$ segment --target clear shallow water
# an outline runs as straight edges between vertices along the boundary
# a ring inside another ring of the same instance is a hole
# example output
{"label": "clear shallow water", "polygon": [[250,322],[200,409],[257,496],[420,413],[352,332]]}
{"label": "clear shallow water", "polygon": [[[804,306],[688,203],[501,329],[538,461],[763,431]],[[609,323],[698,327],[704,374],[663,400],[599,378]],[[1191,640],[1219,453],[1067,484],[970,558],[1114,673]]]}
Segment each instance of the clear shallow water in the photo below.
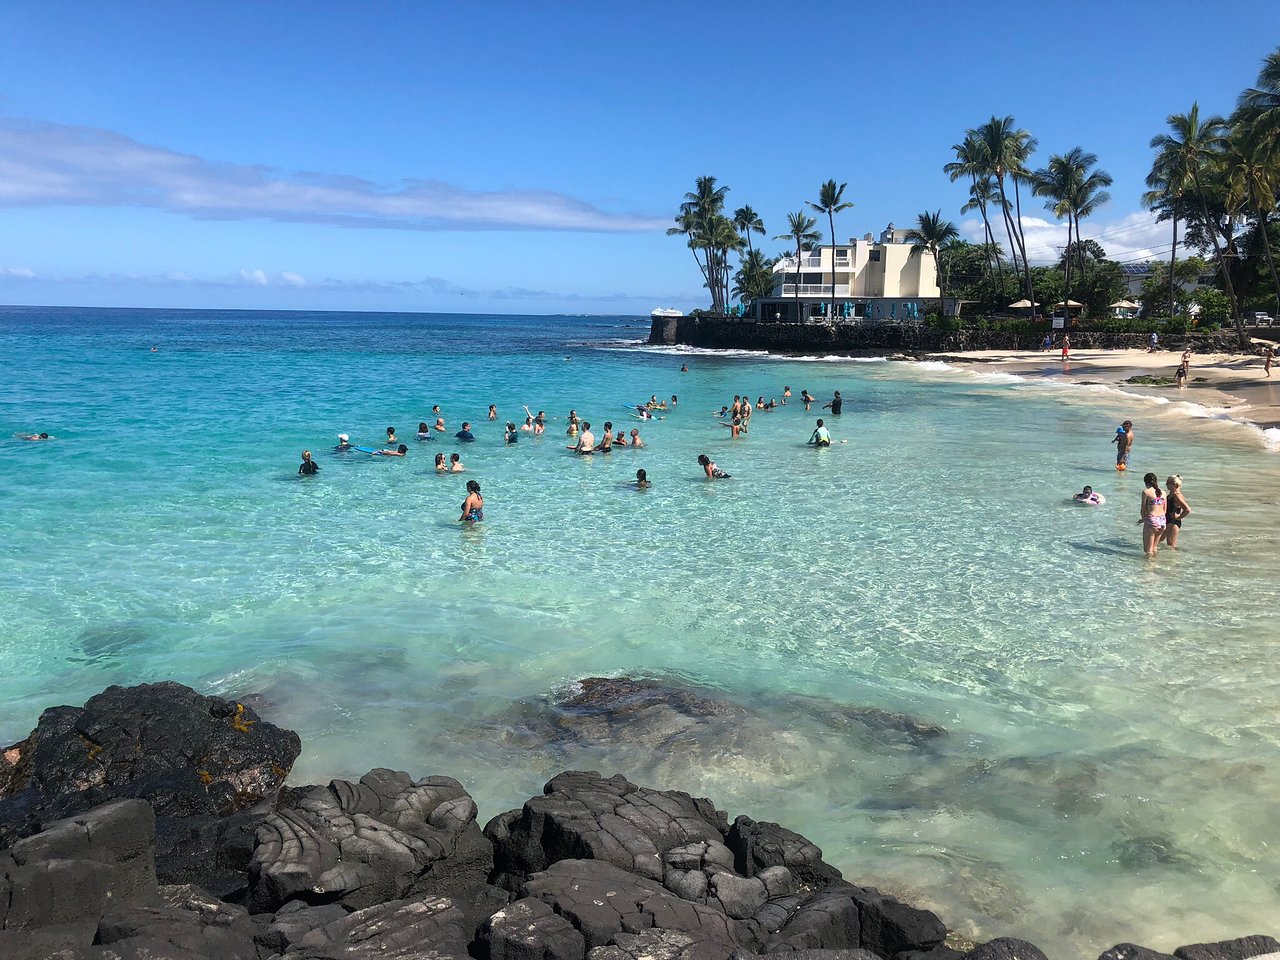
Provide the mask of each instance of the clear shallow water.
{"label": "clear shallow water", "polygon": [[[1025,935],[1065,958],[1128,939],[1161,947],[1272,928],[1280,904],[1271,802],[1280,781],[1280,687],[1272,669],[1280,462],[1252,429],[1205,418],[1195,406],[923,364],[803,361],[630,349],[648,321],[618,319],[8,309],[0,311],[0,436],[45,429],[59,438],[47,445],[0,439],[0,618],[0,741],[23,737],[45,705],[81,702],[107,684],[172,678],[224,694],[265,693],[269,717],[302,733],[295,783],[361,773],[375,764],[460,777],[489,816],[520,802],[564,766],[587,766],[713,797],[730,812],[781,821],[810,835],[844,871],[928,901],[961,933]],[[520,705],[591,675],[675,676],[747,707],[753,720],[655,749],[647,739],[568,748],[540,745],[514,729]],[[803,447],[814,420],[798,404],[753,418],[750,438],[734,443],[709,415],[736,392],[780,397],[783,384],[848,398],[830,451]],[[667,420],[641,429],[651,447],[582,462],[563,451],[566,411],[631,428],[621,404],[654,394],[682,398]],[[1134,520],[1142,472],[1182,473],[1194,509],[1179,553],[1144,561]],[[375,446],[393,424],[404,440],[439,402],[453,431],[464,416],[477,424],[477,444],[413,443],[406,461],[329,454],[336,432]],[[949,731],[923,748],[884,745],[796,699],[899,711]],[[545,437],[508,449],[484,415],[490,401],[508,418],[524,403],[557,417]],[[1132,472],[1117,478],[1108,439],[1125,415],[1139,426]],[[484,484],[487,521],[471,531],[454,524],[466,477]],[[437,477],[431,454],[461,449],[468,475]],[[1096,511],[1064,502],[1086,482],[1110,498]],[[706,451],[735,479],[707,484],[694,460]],[[314,450],[323,473],[306,481],[294,475],[301,448]],[[624,485],[641,465],[656,483],[642,494]]]}

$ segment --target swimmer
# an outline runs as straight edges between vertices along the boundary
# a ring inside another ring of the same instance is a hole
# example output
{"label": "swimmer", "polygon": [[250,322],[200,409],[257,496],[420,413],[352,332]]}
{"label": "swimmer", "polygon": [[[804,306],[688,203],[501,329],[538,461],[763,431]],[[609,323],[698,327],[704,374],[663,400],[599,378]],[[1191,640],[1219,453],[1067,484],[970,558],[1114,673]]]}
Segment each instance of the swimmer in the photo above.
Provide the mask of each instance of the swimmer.
{"label": "swimmer", "polygon": [[54,439],[46,432],[42,432],[37,434],[23,435],[19,435],[19,438],[26,441],[42,441]]}
{"label": "swimmer", "polygon": [[831,444],[831,436],[824,424],[824,419],[817,419],[816,427],[811,436],[808,443],[819,447],[829,447]]}
{"label": "swimmer", "polygon": [[654,418],[652,413],[646,405],[641,404],[636,406],[636,414],[643,420],[651,420]]}
{"label": "swimmer", "polygon": [[439,404],[432,405],[431,413],[438,418],[441,416],[441,408]]}
{"label": "swimmer", "polygon": [[786,405],[788,399],[792,396],[791,389],[789,386],[784,386],[784,390],[782,396],[782,404]]}
{"label": "swimmer", "polygon": [[637,489],[646,489],[650,487],[652,483],[648,480],[646,470],[642,469],[637,469],[636,476],[635,485]]}
{"label": "swimmer", "polygon": [[521,431],[528,432],[532,432],[534,429],[533,419],[531,415],[526,417],[526,419],[520,428]]}
{"label": "swimmer", "polygon": [[740,416],[742,409],[742,401],[740,395],[735,395],[729,412],[735,417]]}
{"label": "swimmer", "polygon": [[705,475],[708,479],[727,479],[731,476],[722,470],[705,454],[698,455],[698,463],[703,467]]}
{"label": "swimmer", "polygon": [[514,422],[506,422],[504,439],[507,444],[513,444],[517,443],[519,438],[518,431]]}
{"label": "swimmer", "polygon": [[312,458],[311,450],[304,450],[301,455],[302,461],[298,470],[299,475],[309,476],[314,475],[319,472],[319,467]]}
{"label": "swimmer", "polygon": [[644,447],[645,445],[640,436],[639,430],[634,428],[630,431],[630,441],[629,445],[634,448]]}
{"label": "swimmer", "polygon": [[461,515],[458,522],[476,523],[484,520],[483,512],[484,502],[479,483],[473,479],[466,483],[466,496],[461,506]]}
{"label": "swimmer", "polygon": [[717,413],[713,414],[715,417],[722,419],[728,414],[729,410],[729,405],[723,405]]}
{"label": "swimmer", "polygon": [[762,395],[758,397],[756,405],[756,409],[763,410],[766,408],[764,397]]}
{"label": "swimmer", "polygon": [[450,462],[449,471],[453,473],[462,472],[466,469],[465,468],[458,453],[454,453],[450,455]]}
{"label": "swimmer", "polygon": [[345,452],[353,449],[349,441],[349,435],[345,433],[338,434],[339,443],[334,448],[334,452]]}
{"label": "swimmer", "polygon": [[386,445],[391,446],[396,446],[398,443],[394,427],[388,427],[386,430],[387,436],[386,441]]}
{"label": "swimmer", "polygon": [[830,409],[833,415],[840,415],[843,401],[839,389],[834,392],[833,400],[828,403],[823,405],[823,409]]}
{"label": "swimmer", "polygon": [[437,417],[434,427],[435,431],[443,432],[447,430],[443,417]]}
{"label": "swimmer", "polygon": [[670,401],[670,405],[672,408],[676,407],[678,403],[678,399],[677,395],[672,395]]}
{"label": "swimmer", "polygon": [[685,373],[685,372],[689,372],[689,367],[688,369],[687,363],[683,363],[680,372]]}
{"label": "swimmer", "polygon": [[627,438],[625,430],[618,430],[613,442],[617,446],[626,447],[628,444]]}
{"label": "swimmer", "polygon": [[433,439],[428,426],[425,422],[419,422],[416,439],[420,441],[430,441]]}
{"label": "swimmer", "polygon": [[613,425],[611,421],[606,421],[603,426],[601,443],[596,447],[597,452],[612,453],[613,440],[612,433]]}
{"label": "swimmer", "polygon": [[731,430],[731,439],[739,439],[742,434],[746,432],[746,428],[740,416],[734,416],[730,424],[721,423],[720,425]]}
{"label": "swimmer", "polygon": [[534,429],[533,430],[535,436],[542,435],[545,431],[545,426],[546,422],[544,412],[540,410],[534,418],[533,425]]}
{"label": "swimmer", "polygon": [[568,419],[571,424],[576,426],[579,422],[578,414],[576,414],[576,410],[571,409],[569,412]]}
{"label": "swimmer", "polygon": [[590,428],[590,423],[582,420],[581,429],[577,444],[567,448],[580,455],[588,455],[593,453],[595,448],[595,438]]}
{"label": "swimmer", "polygon": [[491,404],[488,408],[488,421],[496,421],[498,417],[496,405]]}
{"label": "swimmer", "polygon": [[382,456],[403,457],[407,455],[408,447],[401,443],[396,450],[377,450],[372,453],[373,456]]}
{"label": "swimmer", "polygon": [[810,409],[810,405],[816,400],[808,393],[807,389],[802,389],[801,394],[801,399],[804,404],[806,413]]}
{"label": "swimmer", "polygon": [[1167,500],[1158,485],[1158,477],[1153,473],[1149,473],[1144,476],[1145,487],[1140,498],[1140,516],[1138,522],[1143,528],[1143,548],[1146,555],[1152,558],[1157,554],[1159,544],[1163,538],[1166,527]]}
{"label": "swimmer", "polygon": [[455,438],[460,442],[468,443],[474,441],[475,437],[470,428],[470,423],[464,421],[461,429],[455,434]]}
{"label": "swimmer", "polygon": [[448,464],[446,463],[445,454],[441,452],[435,455],[434,465],[437,472],[448,472]]}
{"label": "swimmer", "polygon": [[566,431],[566,436],[572,438],[578,436],[578,424],[575,422],[570,422]]}
{"label": "swimmer", "polygon": [[1094,492],[1092,486],[1086,485],[1081,492],[1073,495],[1073,501],[1082,505],[1095,506],[1101,505],[1105,503],[1105,499],[1102,495]]}

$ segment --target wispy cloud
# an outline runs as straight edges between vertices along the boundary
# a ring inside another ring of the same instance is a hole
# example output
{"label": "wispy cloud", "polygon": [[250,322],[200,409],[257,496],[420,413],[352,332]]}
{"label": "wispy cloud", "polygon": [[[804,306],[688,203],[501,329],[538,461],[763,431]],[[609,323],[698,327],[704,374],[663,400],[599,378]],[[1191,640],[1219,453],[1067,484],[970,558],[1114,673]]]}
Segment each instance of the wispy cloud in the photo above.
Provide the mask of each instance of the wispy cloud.
{"label": "wispy cloud", "polygon": [[0,266],[0,278],[13,279],[33,279],[37,276],[34,271],[26,267]]}
{"label": "wispy cloud", "polygon": [[[1136,212],[1108,221],[1083,221],[1082,237],[1098,241],[1110,259],[1129,262],[1167,258],[1170,250],[1171,228],[1169,224],[1156,222],[1153,213]],[[1025,214],[1022,221],[1026,237],[1028,258],[1034,265],[1058,262],[1067,241],[1067,224]],[[962,236],[973,242],[983,242],[983,227],[980,219],[965,220],[960,226]],[[997,242],[1008,252],[1008,242],[997,211],[997,220],[993,224]]]}
{"label": "wispy cloud", "polygon": [[101,129],[0,117],[0,207],[74,206],[155,208],[198,218],[230,220],[253,219],[423,231],[516,229],[594,232],[640,232],[666,228],[666,218],[607,211],[585,201],[558,192],[536,189],[472,190],[433,179],[406,179],[390,186],[346,175],[289,172],[258,165],[226,163],[141,143],[119,133]]}

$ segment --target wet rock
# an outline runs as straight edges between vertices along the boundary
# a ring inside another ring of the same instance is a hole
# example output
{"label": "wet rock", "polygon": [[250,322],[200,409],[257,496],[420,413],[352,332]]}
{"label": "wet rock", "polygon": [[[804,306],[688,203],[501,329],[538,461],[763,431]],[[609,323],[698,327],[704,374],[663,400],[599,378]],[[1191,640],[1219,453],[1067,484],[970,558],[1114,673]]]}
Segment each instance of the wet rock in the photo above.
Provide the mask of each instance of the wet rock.
{"label": "wet rock", "polygon": [[492,867],[492,849],[475,822],[476,805],[458,781],[445,777],[428,777],[414,782],[406,773],[375,768],[357,783],[335,779],[328,787],[310,786],[288,791],[258,829],[249,871],[248,907],[255,912],[271,912],[295,898],[311,903],[339,902],[351,909],[430,894],[457,893],[462,896],[483,885]]}
{"label": "wet rock", "polygon": [[1280,952],[1280,942],[1268,935],[1254,935],[1232,940],[1182,946],[1174,951],[1174,956],[1181,960],[1246,960],[1251,957]]}
{"label": "wet rock", "polygon": [[1144,947],[1128,943],[1123,943],[1112,947],[1100,955],[1098,960],[1174,960],[1172,955],[1151,950]]}
{"label": "wet rock", "polygon": [[1048,960],[1044,953],[1031,943],[1015,938],[998,938],[978,947],[964,955],[965,960]]}
{"label": "wet rock", "polygon": [[848,892],[857,904],[861,929],[859,945],[885,957],[891,957],[901,952],[916,950],[927,950],[942,944],[947,932],[945,924],[932,912],[910,906],[873,888],[853,887]]}
{"label": "wet rock", "polygon": [[848,949],[805,949],[764,955],[743,951],[736,952],[729,960],[766,960],[766,957],[777,957],[781,960],[885,960],[872,952],[858,947]]}
{"label": "wet rock", "polygon": [[745,816],[738,816],[727,833],[724,844],[734,853],[736,871],[746,876],[752,876],[768,867],[786,867],[797,880],[818,889],[822,889],[842,879],[840,871],[822,861],[822,850],[802,836],[775,823],[755,821]]}
{"label": "wet rock", "polygon": [[544,796],[529,799],[521,810],[498,815],[485,827],[485,833],[494,844],[497,885],[515,890],[524,878],[563,859],[592,859],[606,862],[653,880],[662,881],[664,870],[662,855],[676,846],[707,841],[722,844],[724,817],[710,801],[693,798],[679,791],[658,791],[636,786],[620,776],[604,778],[595,772],[568,771],[547,783]]}
{"label": "wet rock", "polygon": [[111,909],[155,903],[159,897],[154,866],[154,821],[150,806],[139,800],[120,800],[63,821],[51,823],[43,832],[21,840],[0,855],[0,955],[9,960],[47,957],[57,949],[69,949],[89,945],[102,917]]}
{"label": "wet rock", "polygon": [[295,949],[285,956],[302,960],[441,960],[470,960],[467,950],[469,934],[464,928],[464,914],[451,899],[442,897],[429,897],[415,901],[393,901],[359,910],[305,934]]}
{"label": "wet rock", "polygon": [[146,798],[158,816],[227,815],[275,797],[301,749],[298,735],[262,721],[251,709],[231,701],[203,696],[180,684],[168,682],[126,688],[113,686],[87,701],[83,708],[55,707],[43,712],[35,730],[24,742],[6,750],[8,777],[0,776],[0,845],[39,829],[41,822],[69,816],[115,798]]}

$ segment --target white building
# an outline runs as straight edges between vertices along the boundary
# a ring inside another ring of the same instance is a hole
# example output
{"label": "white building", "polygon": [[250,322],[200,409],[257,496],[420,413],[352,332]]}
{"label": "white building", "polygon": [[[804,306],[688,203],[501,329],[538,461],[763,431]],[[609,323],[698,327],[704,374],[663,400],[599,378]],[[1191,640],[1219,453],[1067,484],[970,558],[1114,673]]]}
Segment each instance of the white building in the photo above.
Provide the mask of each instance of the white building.
{"label": "white building", "polygon": [[[774,266],[774,287],[770,296],[752,302],[748,313],[757,320],[796,321],[798,292],[799,320],[828,319],[835,276],[835,320],[882,322],[919,322],[927,310],[939,311],[942,306],[934,257],[928,250],[916,250],[906,239],[907,230],[895,229],[891,223],[876,241],[871,234],[843,245],[824,245],[801,256],[798,263],[795,256],[781,258]],[[946,313],[953,313],[957,305],[948,297]]]}

